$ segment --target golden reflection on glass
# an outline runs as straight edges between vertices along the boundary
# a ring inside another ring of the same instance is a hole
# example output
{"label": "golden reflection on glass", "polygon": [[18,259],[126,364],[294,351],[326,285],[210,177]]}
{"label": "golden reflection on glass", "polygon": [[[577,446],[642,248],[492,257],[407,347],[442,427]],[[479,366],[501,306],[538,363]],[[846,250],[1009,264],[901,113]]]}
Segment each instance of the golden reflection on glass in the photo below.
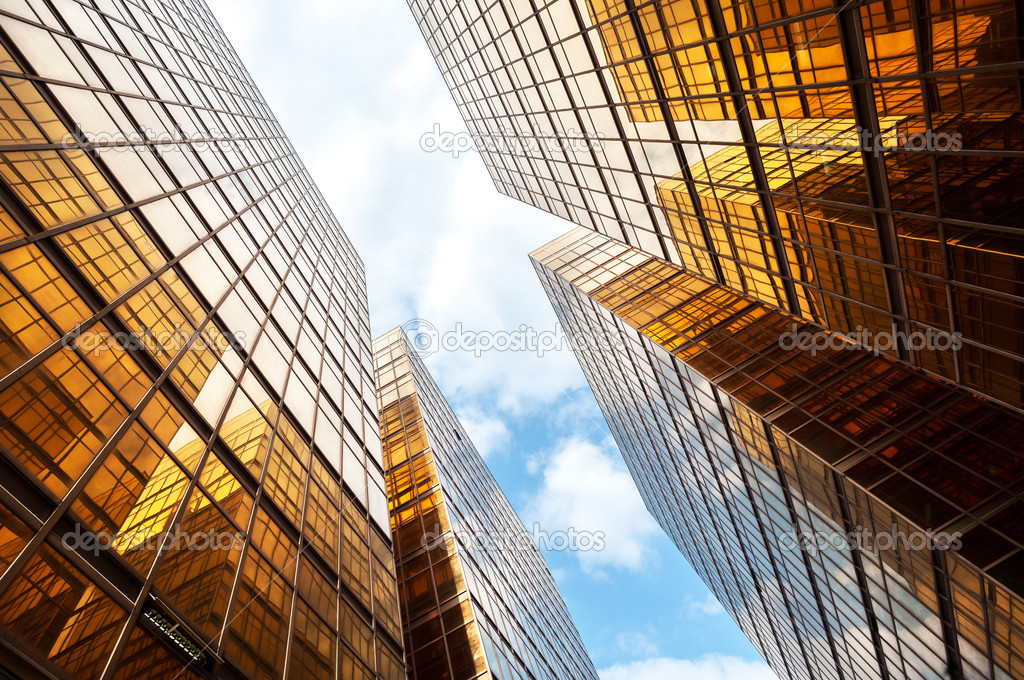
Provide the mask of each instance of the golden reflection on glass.
{"label": "golden reflection on glass", "polygon": [[[1017,450],[1024,433],[1021,419],[1005,408],[967,394],[893,360],[842,344],[810,352],[779,342],[795,329],[824,335],[825,331],[660,260],[625,248],[587,230],[577,229],[532,254],[545,287],[568,329],[603,318],[599,304],[641,334],[641,339],[683,360],[670,366],[660,352],[629,347],[625,354],[589,349],[579,354],[586,372],[629,370],[633,362],[647,363],[662,376],[650,389],[651,409],[684,423],[686,458],[718,458],[719,473],[690,482],[701,495],[715,493],[718,484],[738,484],[735,491],[752,502],[781,505],[759,521],[782,522],[762,529],[767,550],[779,550],[771,540],[810,521],[808,531],[859,532],[859,542],[883,535],[907,536],[959,529],[963,545],[944,553],[947,565],[940,572],[930,551],[900,543],[868,543],[851,553],[828,548],[802,556],[780,551],[774,563],[802,588],[818,590],[796,594],[791,604],[830,625],[823,607],[841,606],[866,632],[872,617],[890,670],[914,663],[934,673],[948,667],[943,625],[947,620],[956,634],[965,675],[983,677],[990,662],[1006,673],[1020,666],[1022,636],[1020,595],[995,583],[1020,584],[1021,549],[1020,508],[1011,491],[1024,477]],[[656,515],[690,559],[695,549],[687,541],[708,541],[700,526],[681,531],[672,521],[691,512],[662,476],[644,468],[643,482],[658,502]],[[623,451],[636,467],[652,466],[648,452],[678,448],[656,421],[629,412],[627,426],[637,439]],[[599,388],[598,398],[615,431],[623,402],[617,393],[633,388],[628,382]],[[754,531],[755,539],[738,558],[759,567],[756,517],[731,517],[738,531]],[[904,246],[927,270],[928,232],[907,230]],[[845,650],[838,661],[877,665],[875,651],[867,646],[864,660]],[[701,572],[710,585],[731,589],[736,576]],[[936,579],[949,583],[951,612]],[[733,478],[737,460],[747,472],[743,480]],[[841,628],[831,632],[840,640],[852,632]],[[855,583],[859,573],[868,585],[865,593]],[[769,659],[777,651],[770,645],[760,647]],[[822,661],[827,667],[837,662],[830,654]],[[646,371],[633,368],[641,381]]]}

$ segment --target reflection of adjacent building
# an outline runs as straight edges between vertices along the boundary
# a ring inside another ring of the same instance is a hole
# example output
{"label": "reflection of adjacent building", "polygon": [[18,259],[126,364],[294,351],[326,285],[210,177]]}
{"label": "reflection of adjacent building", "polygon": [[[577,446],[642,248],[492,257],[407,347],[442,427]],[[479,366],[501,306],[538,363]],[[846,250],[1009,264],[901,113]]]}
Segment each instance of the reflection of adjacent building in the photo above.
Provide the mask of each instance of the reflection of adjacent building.
{"label": "reflection of adjacent building", "polygon": [[[978,284],[1004,294],[1016,290],[1009,282],[1018,279],[1024,254],[1018,236],[976,228],[945,226],[941,231],[924,220],[896,219],[896,244],[907,269],[901,276],[906,313],[902,318],[891,313],[882,255],[869,209],[857,128],[851,119],[802,119],[783,124],[767,123],[756,132],[760,155],[780,231],[786,269],[781,268],[744,147],[726,145],[689,167],[700,205],[695,210],[686,182],[680,177],[658,183],[659,202],[663,207],[684,267],[707,278],[716,277],[711,262],[713,252],[727,286],[773,306],[786,307],[786,277],[780,272],[789,271],[802,318],[841,333],[887,333],[907,318],[906,332],[963,334],[964,348],[912,349],[910,363],[1015,406],[1024,403],[1024,334],[1006,322],[1020,316],[1010,296],[978,297]],[[879,121],[887,134],[877,153],[890,164],[890,187],[895,203],[909,206],[929,200],[932,190],[926,157],[907,155],[893,161],[895,146],[916,143],[914,135],[926,132],[918,119],[893,117]],[[998,178],[1000,159],[990,158],[961,165],[957,182],[942,183],[942,199],[952,212],[985,203],[985,182],[995,180],[1001,191],[1013,190]],[[1001,127],[1010,132],[1006,121],[979,115],[958,117],[956,131]],[[709,251],[697,215],[702,215],[713,245]]]}
{"label": "reflection of adjacent building", "polygon": [[[560,0],[544,4],[507,0],[485,7],[463,0],[445,14],[416,0],[409,3],[471,133],[511,129],[528,138],[539,130],[570,131],[603,141],[596,148],[481,154],[499,190],[586,228],[537,252],[538,268],[565,327],[586,330],[597,319],[627,350],[600,352],[583,342],[577,352],[649,507],[781,676],[820,678],[1024,678],[1021,620],[1021,426],[1024,407],[1024,142],[1021,3],[1010,0],[799,2]],[[895,551],[838,553],[813,557],[779,550],[773,535],[827,516],[826,526],[909,526],[964,531],[963,551],[944,555]],[[835,335],[863,329],[907,339],[875,356],[862,351],[786,352],[778,344],[793,325],[845,346]],[[962,346],[922,345],[918,338],[962,335]]]}
{"label": "reflection of adjacent building", "polygon": [[[658,100],[662,98],[674,121],[735,119],[737,110],[730,98],[729,72],[721,67],[724,57],[735,63],[737,82],[749,93],[747,103],[752,119],[835,117],[851,117],[854,109],[843,82],[848,76],[840,36],[841,24],[834,19],[833,2],[760,2],[752,4],[725,1],[709,8],[712,3],[669,0],[643,4],[617,0],[586,0],[590,18],[598,30],[605,57],[620,96],[633,120],[647,122],[663,119],[665,109]],[[925,104],[912,87],[897,80],[914,77],[921,71],[948,71],[969,65],[1011,62],[1020,57],[1014,36],[1005,23],[1014,19],[1011,5],[983,0],[962,0],[940,6],[910,7],[907,2],[865,4],[859,8],[860,39],[866,68],[871,75],[896,81],[879,87],[876,101],[880,109],[894,114],[921,113]],[[1013,78],[995,79],[986,75],[966,74],[958,78],[938,78],[928,84],[933,107],[947,105],[965,95],[976,105],[985,100],[1015,98]],[[728,38],[725,45],[709,40],[718,35]],[[722,11],[721,25],[715,26],[714,11]],[[919,31],[925,54],[917,53]],[[915,13],[925,25],[914,29]],[[627,10],[640,4],[633,14]]]}
{"label": "reflection of adjacent building", "polygon": [[[842,44],[843,18],[830,11],[831,5],[760,4],[752,7],[720,3],[723,24],[716,24],[713,5],[696,12],[690,2],[657,2],[627,13],[628,3],[589,0],[588,6],[621,98],[634,121],[709,121],[748,117],[752,121],[773,119],[749,138],[716,140],[687,155],[688,171],[658,182],[656,193],[684,267],[841,333],[855,330],[963,333],[965,348],[946,352],[905,350],[899,358],[1018,408],[1024,406],[1024,339],[1004,318],[1021,318],[1020,290],[997,281],[973,281],[975,269],[1015,272],[1023,252],[1015,236],[982,224],[1020,227],[1017,203],[1022,132],[1019,73],[997,68],[1018,59],[1020,38],[1012,24],[1017,11],[1010,3],[975,1],[923,7],[870,3],[846,20],[858,41]],[[858,70],[879,80],[873,90],[860,95],[877,120],[857,114],[858,93],[843,82]],[[938,138],[940,151],[948,138],[971,154],[923,153],[919,139]],[[881,161],[876,169],[862,157],[862,140],[886,150],[867,150]],[[1000,243],[995,249],[972,249],[968,242]],[[916,80],[923,71],[954,75]],[[848,149],[837,153],[829,148],[837,137]],[[960,272],[958,255],[969,257],[968,272]],[[730,35],[728,43],[707,42],[715,36]],[[730,64],[734,64],[736,81],[729,81]]]}
{"label": "reflection of adjacent building", "polygon": [[363,266],[204,5],[114,2],[103,5],[9,5],[0,19],[0,628],[0,676],[22,678],[322,678],[402,680],[405,676],[374,392]]}
{"label": "reflection of adjacent building", "polygon": [[[876,0],[864,3],[798,2],[559,0],[542,11],[521,0],[503,0],[502,9],[519,20],[475,42],[449,19],[410,3],[472,132],[511,128],[526,137],[540,130],[571,131],[603,141],[598,149],[482,154],[499,190],[837,332],[863,329],[910,334],[932,330],[963,334],[964,348],[942,352],[899,346],[896,358],[1020,410],[1024,405],[1024,290],[1020,286],[1024,129],[1021,78],[1021,8],[1012,0],[958,0],[936,3]],[[458,4],[467,24],[492,22],[491,14],[464,2]],[[850,143],[844,151],[829,150],[829,134],[841,132]],[[802,143],[786,132],[787,149],[778,148],[782,132],[801,129]],[[910,144],[892,143],[894,127]],[[922,149],[921,138],[939,141]]]}
{"label": "reflection of adjacent building", "polygon": [[[908,368],[904,363],[847,345],[807,351],[779,341],[787,332],[824,333],[823,329],[673,265],[583,229],[576,229],[532,254],[539,275],[579,357],[649,509],[781,677],[843,678],[848,677],[1016,677],[1024,660],[1024,580],[1024,537],[1020,525],[1024,468],[1019,455],[1024,423],[1014,412]],[[803,551],[786,549],[782,537],[793,532],[891,532],[893,526],[906,535],[919,531],[962,533],[960,551],[892,549]]]}
{"label": "reflection of adjacent building", "polygon": [[550,572],[489,470],[401,330],[396,329],[373,341],[393,534],[398,568],[406,648],[411,669],[410,680],[531,679],[572,679],[597,677]]}

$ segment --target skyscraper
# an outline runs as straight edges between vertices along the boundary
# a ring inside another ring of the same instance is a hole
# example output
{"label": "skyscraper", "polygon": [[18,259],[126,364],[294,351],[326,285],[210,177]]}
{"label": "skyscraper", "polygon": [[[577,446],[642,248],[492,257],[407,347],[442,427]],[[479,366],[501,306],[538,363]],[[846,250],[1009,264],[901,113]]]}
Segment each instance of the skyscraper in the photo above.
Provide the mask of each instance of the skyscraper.
{"label": "skyscraper", "polygon": [[795,324],[803,334],[814,329],[791,316],[649,255],[584,229],[577,229],[533,253],[534,263],[650,511],[781,678],[1019,678],[1024,660],[1022,499],[1014,481],[1022,472],[1020,453],[1024,424],[1018,414],[847,342],[809,350],[778,341]]}
{"label": "skyscraper", "polygon": [[727,0],[582,0],[473,2],[409,0],[412,9],[499,190],[584,226],[534,253],[535,264],[648,507],[780,676],[787,678],[1024,678],[1023,488],[1024,280],[1021,8],[1011,1],[732,2]]}
{"label": "skyscraper", "polygon": [[363,265],[206,6],[200,1],[28,2],[5,3],[0,13],[0,555],[0,676],[19,678],[325,678],[402,680],[405,674],[376,406]]}
{"label": "skyscraper", "polygon": [[[836,332],[898,332],[901,339],[887,354],[1017,409],[1024,407],[1024,311],[1021,179],[1024,175],[1021,68],[1024,40],[1020,5],[1012,0],[871,1],[595,0],[503,0],[483,6],[467,0],[409,0],[410,6],[478,146],[498,190]],[[916,347],[903,339],[928,331],[962,334],[962,345],[945,350]]]}
{"label": "skyscraper", "polygon": [[398,569],[405,638],[412,680],[452,679],[597,680],[597,676],[554,580],[536,546],[422,362],[400,327],[378,338],[373,344],[393,537]]}

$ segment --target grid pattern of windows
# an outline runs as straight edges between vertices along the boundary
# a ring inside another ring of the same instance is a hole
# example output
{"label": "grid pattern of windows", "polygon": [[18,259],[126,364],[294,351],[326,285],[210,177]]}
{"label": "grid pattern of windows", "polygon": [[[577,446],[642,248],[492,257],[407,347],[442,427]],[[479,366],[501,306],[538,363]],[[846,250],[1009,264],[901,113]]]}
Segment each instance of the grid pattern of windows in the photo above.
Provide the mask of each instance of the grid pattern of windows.
{"label": "grid pattern of windows", "polygon": [[[891,353],[901,361],[1015,408],[1024,409],[1024,240],[1024,194],[1019,190],[1024,174],[1024,41],[1021,5],[1014,0],[549,0],[407,0],[471,131],[498,190],[836,332],[896,328],[902,337],[937,331],[962,334],[962,344],[942,352],[900,341]],[[548,143],[558,137],[597,143]]]}
{"label": "grid pattern of windows", "polygon": [[597,680],[597,675],[543,558],[440,391],[400,328],[374,340],[374,356],[379,392],[383,447],[387,473],[390,512],[401,592],[406,650],[409,654],[412,679],[491,680]]}
{"label": "grid pattern of windows", "polygon": [[[1021,531],[1024,423],[1015,412],[912,370],[897,360],[849,345],[810,352],[778,341],[787,330],[825,333],[823,329],[664,261],[584,229],[575,229],[532,254],[534,265],[577,354],[648,508],[775,670],[782,678],[979,678],[1004,680],[1024,676],[1024,535]],[[961,538],[941,546],[926,541],[944,534]]]}
{"label": "grid pattern of windows", "polygon": [[190,678],[326,678],[404,680],[402,637],[384,483],[363,265],[202,0],[13,0],[0,9],[0,622],[0,675],[90,680]]}

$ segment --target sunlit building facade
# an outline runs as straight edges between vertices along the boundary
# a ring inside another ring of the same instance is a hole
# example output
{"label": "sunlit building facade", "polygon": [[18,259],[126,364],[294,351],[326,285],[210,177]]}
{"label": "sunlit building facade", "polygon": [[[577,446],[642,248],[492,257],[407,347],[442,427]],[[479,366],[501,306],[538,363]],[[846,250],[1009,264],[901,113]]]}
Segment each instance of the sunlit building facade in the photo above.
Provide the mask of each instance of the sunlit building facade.
{"label": "sunlit building facade", "polygon": [[[408,0],[498,190],[583,227],[534,253],[535,264],[650,510],[783,678],[1022,678],[1023,515],[1024,305],[1024,81],[1021,5],[1013,0],[868,0],[856,3],[813,0],[505,0],[483,4],[460,0]],[[960,550],[785,550],[785,532],[875,533],[895,522],[898,528],[962,534]],[[825,341],[817,353],[787,344],[787,332]]]}
{"label": "sunlit building facade", "polygon": [[73,2],[18,0],[0,10],[0,677],[93,680],[199,678],[402,680],[406,677],[380,445],[363,265],[205,4],[197,0]]}
{"label": "sunlit building facade", "polygon": [[[1022,10],[1015,0],[869,0],[855,3],[820,0],[508,0],[482,4],[463,0],[408,0],[498,190],[835,332],[897,332],[902,340],[886,352],[902,361],[1018,409],[1024,408],[1024,220],[1024,124],[1022,120]],[[916,347],[906,338],[929,331],[962,334],[962,345],[942,350]]]}
{"label": "sunlit building facade", "polygon": [[396,328],[373,342],[392,532],[399,577],[400,597],[410,680],[597,680],[597,675],[545,561],[415,350],[402,330]]}
{"label": "sunlit building facade", "polygon": [[531,254],[536,268],[649,510],[780,677],[813,679],[980,678],[999,680],[1024,677],[1024,496],[1020,487],[1024,422],[1015,411],[922,373],[893,358],[844,343],[809,350],[778,340],[792,329],[812,334],[823,329],[663,260],[579,227]]}

